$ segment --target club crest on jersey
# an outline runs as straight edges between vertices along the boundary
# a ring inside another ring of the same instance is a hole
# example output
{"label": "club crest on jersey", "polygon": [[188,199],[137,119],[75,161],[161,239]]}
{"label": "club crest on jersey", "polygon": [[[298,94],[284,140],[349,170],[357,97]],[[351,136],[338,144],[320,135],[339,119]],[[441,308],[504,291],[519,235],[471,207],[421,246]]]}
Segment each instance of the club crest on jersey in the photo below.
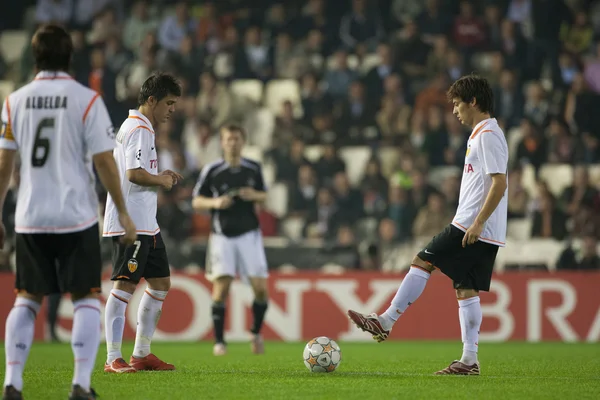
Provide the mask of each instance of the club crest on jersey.
{"label": "club crest on jersey", "polygon": [[0,138],[2,138],[15,141],[13,136],[11,127],[9,123],[4,123],[3,122],[2,127],[0,134]]}
{"label": "club crest on jersey", "polygon": [[138,268],[138,264],[137,260],[133,259],[130,259],[127,264],[128,269],[130,273],[134,273],[137,269]]}

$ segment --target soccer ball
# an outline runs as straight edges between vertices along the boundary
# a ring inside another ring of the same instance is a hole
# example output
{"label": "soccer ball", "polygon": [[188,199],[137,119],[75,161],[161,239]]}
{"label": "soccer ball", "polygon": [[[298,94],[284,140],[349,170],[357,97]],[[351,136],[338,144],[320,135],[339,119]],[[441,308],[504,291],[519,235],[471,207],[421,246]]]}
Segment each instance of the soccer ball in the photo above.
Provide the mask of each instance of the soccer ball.
{"label": "soccer ball", "polygon": [[305,366],[312,372],[332,372],[336,370],[341,361],[341,350],[338,344],[333,340],[324,336],[317,337],[309,341],[304,348],[303,357]]}

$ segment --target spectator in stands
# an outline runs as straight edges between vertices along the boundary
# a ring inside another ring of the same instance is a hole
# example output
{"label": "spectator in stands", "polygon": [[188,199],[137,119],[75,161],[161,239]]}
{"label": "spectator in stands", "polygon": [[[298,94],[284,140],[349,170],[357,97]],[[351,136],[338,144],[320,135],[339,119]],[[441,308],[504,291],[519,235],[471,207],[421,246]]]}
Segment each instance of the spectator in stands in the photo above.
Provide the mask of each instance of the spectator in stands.
{"label": "spectator in stands", "polygon": [[548,122],[550,108],[550,104],[546,97],[546,93],[540,82],[535,81],[527,85],[524,109],[524,116],[528,118],[539,128],[545,127]]}
{"label": "spectator in stands", "polygon": [[448,64],[447,58],[447,54],[450,48],[448,38],[445,36],[439,36],[433,41],[433,45],[427,56],[426,67],[426,75],[428,79],[434,79],[438,74],[446,72]]}
{"label": "spectator in stands", "polygon": [[532,24],[532,39],[530,43],[529,54],[530,79],[540,79],[543,64],[547,61],[550,65],[553,83],[557,85],[560,81],[560,71],[558,65],[558,54],[560,47],[560,28],[563,23],[570,23],[572,17],[572,13],[563,0],[549,0],[545,1],[531,1],[531,9],[530,13]]}
{"label": "spectator in stands", "polygon": [[199,82],[198,81],[198,70],[204,65],[204,56],[202,50],[195,45],[193,36],[189,34],[184,36],[180,43],[180,48],[178,53],[171,56],[170,61],[173,65],[174,69],[187,81],[191,84],[189,91],[194,94],[198,93]]}
{"label": "spectator in stands", "polygon": [[88,42],[92,45],[98,45],[105,44],[108,39],[112,36],[122,36],[121,24],[119,23],[116,10],[111,7],[108,7],[100,12],[99,14],[94,17],[92,28],[87,37]]}
{"label": "spectator in stands", "polygon": [[428,113],[430,107],[440,106],[446,110],[450,110],[451,106],[446,97],[446,92],[448,85],[448,77],[446,73],[439,73],[434,79],[428,87],[419,93],[416,98],[414,112]]}
{"label": "spectator in stands", "polygon": [[396,224],[392,219],[386,218],[381,220],[379,224],[377,241],[371,245],[370,252],[375,254],[375,263],[383,272],[390,272],[398,270],[399,268],[398,264],[402,258],[397,255],[400,247],[400,242],[397,235]]}
{"label": "spectator in stands", "polygon": [[331,257],[331,263],[342,266],[346,269],[359,269],[361,266],[361,261],[354,232],[351,226],[347,225],[340,225],[337,230],[334,244],[327,252],[329,257]]}
{"label": "spectator in stands", "polygon": [[523,69],[526,64],[527,43],[522,34],[522,31],[516,27],[514,22],[506,18],[502,23],[501,30],[501,38],[500,49],[503,55],[505,62],[505,67],[519,71]]}
{"label": "spectator in stands", "polygon": [[576,76],[580,71],[572,55],[566,52],[561,52],[559,56],[559,65],[561,76],[561,80],[557,89],[561,89],[566,91],[571,85]]}
{"label": "spectator in stands", "polygon": [[238,79],[257,79],[265,81],[271,78],[274,72],[273,67],[273,56],[269,45],[262,40],[262,32],[260,26],[253,25],[248,27],[244,34],[244,43],[241,54],[236,57],[235,74]]}
{"label": "spectator in stands", "polygon": [[560,198],[561,209],[570,217],[573,219],[574,225],[572,231],[574,235],[578,236],[586,232],[597,232],[600,213],[600,192],[590,184],[589,173],[586,166],[580,165],[574,168],[573,173],[573,184],[565,189]]}
{"label": "spectator in stands", "polygon": [[291,188],[290,192],[288,210],[290,216],[297,217],[306,218],[309,213],[316,207],[316,200],[319,187],[318,182],[313,169],[311,165],[302,165],[298,170],[298,175],[297,184]]}
{"label": "spectator in stands", "polygon": [[107,66],[113,74],[117,75],[119,73],[134,60],[134,54],[129,50],[123,46],[121,35],[116,35],[112,34],[107,39],[105,48],[106,62]]}
{"label": "spectator in stands", "polygon": [[72,43],[74,51],[73,51],[71,67],[72,71],[72,75],[80,84],[86,85],[89,83],[90,65],[90,47],[88,46],[83,32],[75,30],[71,32]]}
{"label": "spectator in stands", "polygon": [[522,184],[523,174],[521,168],[518,167],[511,170],[508,175],[508,219],[517,218],[525,218],[526,216],[528,204],[530,203],[529,195]]}
{"label": "spectator in stands", "polygon": [[66,25],[70,22],[73,14],[73,0],[37,0],[37,4],[35,12],[35,22],[39,24],[52,23],[56,23]]}
{"label": "spectator in stands", "polygon": [[120,121],[123,113],[116,99],[116,76],[106,65],[105,48],[97,47],[90,52],[90,73],[86,85],[97,92],[101,94],[113,122]]}
{"label": "spectator in stands", "polygon": [[549,139],[548,144],[548,162],[550,163],[571,164],[582,158],[583,154],[582,155],[581,142],[571,133],[565,121],[558,117],[553,117],[546,131],[546,137]]}
{"label": "spectator in stands", "polygon": [[364,215],[363,199],[360,191],[351,187],[348,176],[345,172],[339,172],[334,176],[333,185],[333,190],[335,201],[338,207],[338,218],[344,223],[353,225],[355,223]]}
{"label": "spectator in stands", "polygon": [[275,140],[279,143],[286,143],[291,141],[293,137],[304,138],[309,138],[311,135],[308,128],[303,125],[294,115],[294,111],[292,102],[286,99],[282,104],[282,111],[276,118],[274,135],[276,136]]}
{"label": "spectator in stands", "polygon": [[323,239],[330,238],[335,234],[335,230],[341,223],[337,214],[339,209],[336,204],[335,199],[330,189],[323,187],[321,187],[317,195],[317,203],[315,208],[311,210],[303,228],[303,236],[307,238],[318,238]]}
{"label": "spectator in stands", "polygon": [[565,214],[559,207],[552,193],[548,190],[547,185],[540,185],[539,202],[539,208],[533,212],[533,221],[531,233],[531,238],[552,238],[556,240],[563,240],[568,234],[566,226],[567,219]]}
{"label": "spectator in stands", "polygon": [[514,72],[508,69],[504,69],[501,74],[499,86],[495,88],[494,92],[495,106],[495,115],[498,120],[503,122],[507,131],[519,124],[523,115],[524,101],[523,95]]}
{"label": "spectator in stands", "polygon": [[453,173],[446,176],[443,181],[441,185],[440,192],[444,198],[446,202],[446,208],[452,209],[456,209],[458,205],[459,199],[459,195],[461,180],[461,176],[459,170]]}
{"label": "spectator in stands", "polygon": [[221,149],[219,135],[214,133],[215,132],[208,121],[197,116],[194,118],[190,118],[186,123],[182,134],[183,143],[184,147],[191,157],[193,161],[193,165],[199,170],[205,165],[212,163],[221,157]]}
{"label": "spectator in stands", "polygon": [[175,6],[175,14],[165,16],[161,24],[158,36],[159,44],[165,49],[171,52],[177,52],[180,47],[182,41],[186,35],[190,34],[195,35],[198,26],[197,22],[190,14],[188,3],[185,1],[178,1]]}
{"label": "spectator in stands", "polygon": [[218,81],[214,73],[209,70],[205,70],[200,77],[200,91],[197,98],[197,116],[203,119],[211,122],[213,129],[218,129],[231,117],[233,100],[227,86]]}
{"label": "spectator in stands", "polygon": [[574,21],[570,24],[564,21],[561,29],[560,36],[564,49],[574,56],[580,56],[589,50],[592,44],[594,32],[592,27],[588,19],[587,14],[584,10],[578,10],[574,17]]}
{"label": "spectator in stands", "polygon": [[594,57],[587,61],[585,64],[584,74],[586,85],[590,90],[597,94],[600,94],[600,42],[596,43],[594,51]]}
{"label": "spectator in stands", "polygon": [[360,81],[353,81],[349,88],[347,98],[340,103],[340,110],[338,116],[336,129],[339,134],[339,145],[358,145],[363,144],[364,138],[362,133],[364,128],[374,125],[375,112],[377,105],[372,103],[367,97],[365,91],[365,85]]}
{"label": "spectator in stands", "polygon": [[446,146],[444,150],[444,160],[446,165],[451,166],[456,166],[462,169],[467,148],[467,140],[471,132],[466,132],[464,128],[455,116],[450,112],[445,113],[445,123],[447,134],[448,134]]}
{"label": "spectator in stands", "polygon": [[296,138],[291,143],[289,146],[288,151],[275,151],[273,155],[277,170],[276,176],[276,180],[288,183],[295,183],[298,175],[298,170],[302,165],[311,164],[304,155],[305,145],[303,141]]}
{"label": "spectator in stands", "polygon": [[331,144],[323,145],[323,153],[322,155],[315,165],[316,174],[324,185],[330,185],[333,181],[333,177],[339,173],[346,171],[346,166],[344,161],[338,154],[336,146]]}
{"label": "spectator in stands", "polygon": [[417,209],[425,205],[428,201],[429,195],[436,190],[431,185],[426,182],[425,176],[423,172],[419,170],[414,170],[411,176],[412,184],[410,191],[410,199],[414,205]]}
{"label": "spectator in stands", "polygon": [[153,32],[158,28],[158,21],[154,18],[150,16],[149,9],[149,5],[147,0],[137,0],[134,4],[130,15],[125,22],[124,27],[123,40],[125,47],[134,52],[140,48],[144,39],[148,33]]}
{"label": "spectator in stands", "polygon": [[464,0],[460,2],[460,11],[459,15],[455,17],[453,27],[453,41],[459,48],[465,59],[466,66],[471,66],[471,56],[478,50],[484,48],[487,39],[485,22],[478,14],[471,2]]}
{"label": "spectator in stands", "polygon": [[379,160],[375,158],[371,158],[366,165],[365,172],[360,187],[362,193],[364,209],[366,216],[380,219],[384,214],[387,207],[387,203],[389,183],[381,171],[381,164]]}
{"label": "spectator in stands", "polygon": [[[440,5],[440,0],[425,0],[425,10],[417,16],[415,20],[418,31],[421,32],[422,36],[424,42],[430,45],[439,37],[448,35],[453,22],[451,17],[444,11]],[[412,22],[414,21],[406,21],[405,26]]]}
{"label": "spectator in stands", "polygon": [[547,144],[545,139],[531,119],[524,118],[521,123],[520,129],[521,127],[522,138],[517,148],[515,160],[521,165],[529,164],[533,166],[537,173],[542,164],[547,161]]}
{"label": "spectator in stands", "polygon": [[446,204],[444,197],[439,193],[433,192],[429,194],[426,205],[422,206],[419,210],[412,226],[412,233],[415,238],[433,237],[452,221],[452,213]]}
{"label": "spectator in stands", "polygon": [[463,60],[463,56],[458,50],[454,48],[449,48],[447,55],[447,65],[445,71],[448,75],[453,82],[458,79],[465,74],[465,65]]}
{"label": "spectator in stands", "polygon": [[305,125],[310,126],[313,118],[319,111],[331,111],[333,107],[333,101],[330,95],[323,90],[322,85],[320,85],[316,74],[312,72],[308,72],[301,77],[301,86],[300,90],[301,102],[304,114],[302,120]]}
{"label": "spectator in stands", "polygon": [[430,47],[422,38],[419,32],[419,29],[414,21],[408,21],[405,25],[398,37],[398,41],[395,45],[396,51],[396,58],[398,61],[398,66],[403,75],[411,79],[422,79],[426,77],[427,70],[426,65]]}
{"label": "spectator in stands", "polygon": [[591,271],[596,270],[600,270],[600,257],[597,250],[598,242],[596,238],[592,235],[587,235],[582,238],[581,248],[579,251],[575,251],[571,243],[569,245],[561,254],[557,262],[556,267],[557,270],[587,270]]}
{"label": "spectator in stands", "polygon": [[334,64],[332,68],[328,69],[324,77],[324,81],[327,87],[327,93],[337,100],[340,100],[347,96],[350,85],[358,76],[357,72],[349,68],[348,61],[348,52],[344,49],[338,49],[334,55]]}
{"label": "spectator in stands", "polygon": [[486,49],[500,49],[502,42],[502,14],[500,8],[497,4],[487,4],[484,9],[484,19],[486,32],[487,44]]}
{"label": "spectator in stands", "polygon": [[297,51],[294,47],[290,34],[286,32],[280,32],[276,37],[275,45],[273,51],[274,77],[278,79],[296,79],[300,77],[302,64],[300,62]]}
{"label": "spectator in stands", "polygon": [[447,146],[448,134],[444,122],[444,113],[442,107],[431,107],[428,114],[426,131],[424,143],[422,149],[428,157],[428,165],[431,167],[445,166],[444,153]]}
{"label": "spectator in stands", "polygon": [[368,95],[374,99],[380,99],[384,93],[384,82],[396,72],[392,56],[392,51],[390,45],[384,42],[379,44],[377,47],[377,55],[379,58],[379,63],[368,71],[364,79],[365,84],[368,89]]}
{"label": "spectator in stands", "polygon": [[368,8],[366,0],[352,0],[352,11],[343,17],[340,23],[340,39],[344,46],[349,50],[355,50],[359,45],[363,45],[372,51],[375,47],[379,40],[383,38],[385,33],[383,29],[383,24],[376,10],[372,8]]}
{"label": "spectator in stands", "polygon": [[391,184],[389,190],[389,194],[387,216],[395,225],[396,237],[399,242],[404,242],[412,238],[412,227],[414,219],[415,219],[417,210],[411,201],[407,190],[397,185]]}

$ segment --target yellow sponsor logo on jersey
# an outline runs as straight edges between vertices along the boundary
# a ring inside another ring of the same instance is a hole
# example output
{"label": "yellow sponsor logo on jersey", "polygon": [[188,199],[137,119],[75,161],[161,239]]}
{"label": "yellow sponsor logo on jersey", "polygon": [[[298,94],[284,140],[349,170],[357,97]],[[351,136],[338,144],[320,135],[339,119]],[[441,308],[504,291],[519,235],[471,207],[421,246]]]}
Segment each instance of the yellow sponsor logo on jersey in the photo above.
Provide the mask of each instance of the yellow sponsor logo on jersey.
{"label": "yellow sponsor logo on jersey", "polygon": [[130,259],[127,264],[129,272],[132,273],[133,273],[137,270],[138,266],[138,262],[134,259]]}
{"label": "yellow sponsor logo on jersey", "polygon": [[470,147],[468,147],[466,151],[466,156],[468,156],[470,152]]}
{"label": "yellow sponsor logo on jersey", "polygon": [[0,136],[2,138],[14,141],[14,138],[12,130],[10,123],[3,123],[2,126],[2,130]]}

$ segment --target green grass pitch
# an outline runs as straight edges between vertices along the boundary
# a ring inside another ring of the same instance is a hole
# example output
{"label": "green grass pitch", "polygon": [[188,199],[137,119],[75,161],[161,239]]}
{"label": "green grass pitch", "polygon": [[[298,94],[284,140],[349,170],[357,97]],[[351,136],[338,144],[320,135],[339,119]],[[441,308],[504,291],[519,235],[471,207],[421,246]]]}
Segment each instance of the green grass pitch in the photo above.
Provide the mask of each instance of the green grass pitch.
{"label": "green grass pitch", "polygon": [[[212,343],[195,343],[155,343],[151,349],[158,356],[176,365],[177,372],[145,372],[123,375],[105,374],[102,370],[105,354],[104,345],[100,347],[93,385],[103,400],[250,399],[362,399],[392,400],[398,399],[600,399],[600,348],[599,344],[524,343],[482,344],[480,352],[482,375],[473,377],[451,376],[432,376],[432,372],[444,367],[459,355],[462,347],[460,342],[430,342],[340,343],[342,351],[342,361],[337,371],[329,374],[310,373],[302,363],[303,343],[266,342],[266,355],[251,355],[248,343],[229,344],[229,355],[219,358],[212,356]],[[35,343],[26,366],[24,396],[26,400],[66,399],[72,374],[72,356],[69,344],[53,344]],[[127,360],[132,350],[132,343],[123,346]]]}

